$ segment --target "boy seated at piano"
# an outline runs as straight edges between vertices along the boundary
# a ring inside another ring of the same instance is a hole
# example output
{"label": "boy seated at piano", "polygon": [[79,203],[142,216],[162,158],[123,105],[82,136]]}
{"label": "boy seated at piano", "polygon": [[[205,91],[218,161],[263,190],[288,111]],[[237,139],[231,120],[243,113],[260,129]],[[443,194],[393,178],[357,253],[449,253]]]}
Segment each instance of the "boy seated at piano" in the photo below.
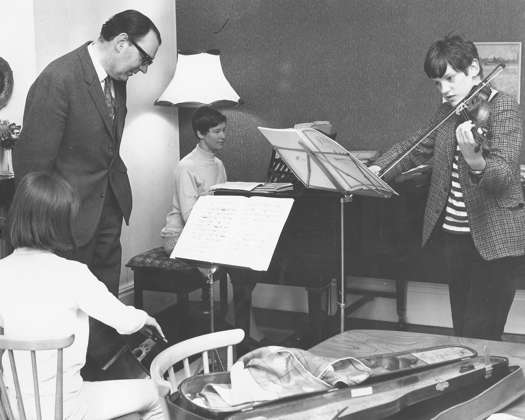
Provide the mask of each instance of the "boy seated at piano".
{"label": "boy seated at piano", "polygon": [[217,157],[217,153],[223,149],[225,141],[226,117],[220,112],[209,106],[202,106],[193,113],[192,120],[192,127],[197,140],[195,148],[187,155],[180,160],[176,167],[174,177],[174,192],[171,209],[166,217],[166,224],[162,229],[160,235],[163,240],[163,246],[167,253],[171,253],[181,233],[193,207],[200,196],[209,194],[210,187],[217,184],[226,182],[227,176],[223,162]]}
{"label": "boy seated at piano", "polygon": [[[224,147],[227,121],[225,116],[217,110],[209,106],[202,106],[195,111],[192,116],[192,127],[197,140],[195,148],[187,155],[180,160],[176,167],[174,177],[174,192],[171,209],[167,215],[166,222],[160,233],[165,251],[170,254],[175,246],[194,205],[200,196],[209,194],[211,186],[226,182],[227,177],[224,165],[217,155]],[[234,298],[235,326],[241,328],[248,334],[250,330],[251,308],[251,295],[256,282],[248,278],[247,270],[230,270]],[[207,270],[200,269],[203,275],[207,276]],[[203,289],[204,297],[207,290]],[[255,328],[251,329],[255,332]]]}
{"label": "boy seated at piano", "polygon": [[[13,253],[0,260],[0,331],[12,339],[43,340],[74,335],[74,342],[63,351],[63,374],[64,418],[113,418],[136,412],[151,420],[165,419],[162,402],[152,381],[148,379],[135,379],[89,382],[81,378],[81,369],[85,365],[90,323],[90,316],[114,328],[121,334],[132,334],[147,325],[164,338],[162,330],[156,320],[144,311],[123,304],[91,272],[85,264],[60,257],[57,253],[70,250],[75,246],[71,226],[78,210],[78,198],[69,183],[59,175],[42,172],[31,172],[22,178],[15,193],[8,215],[6,238],[15,249]],[[55,357],[37,352],[40,396],[43,418],[53,418],[57,362]],[[36,418],[34,401],[35,396],[30,358],[25,352],[15,352],[16,367],[28,418]],[[11,405],[15,410],[16,404],[14,381],[10,374],[8,354],[4,352],[2,362]]]}

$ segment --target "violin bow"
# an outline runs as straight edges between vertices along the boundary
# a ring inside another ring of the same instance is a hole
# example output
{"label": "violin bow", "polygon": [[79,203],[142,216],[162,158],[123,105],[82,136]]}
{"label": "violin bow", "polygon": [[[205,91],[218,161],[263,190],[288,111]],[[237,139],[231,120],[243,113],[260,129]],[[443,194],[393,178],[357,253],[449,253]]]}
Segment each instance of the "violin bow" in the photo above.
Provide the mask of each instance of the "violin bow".
{"label": "violin bow", "polygon": [[392,163],[383,170],[379,172],[378,176],[382,178],[403,160],[408,155],[426,139],[436,130],[440,127],[451,117],[456,114],[459,114],[468,104],[475,97],[495,78],[501,73],[505,67],[505,63],[498,63],[498,65],[494,68],[490,74],[477,85],[476,89],[461,101],[440,121],[424,133],[422,137],[416,141],[413,145]]}

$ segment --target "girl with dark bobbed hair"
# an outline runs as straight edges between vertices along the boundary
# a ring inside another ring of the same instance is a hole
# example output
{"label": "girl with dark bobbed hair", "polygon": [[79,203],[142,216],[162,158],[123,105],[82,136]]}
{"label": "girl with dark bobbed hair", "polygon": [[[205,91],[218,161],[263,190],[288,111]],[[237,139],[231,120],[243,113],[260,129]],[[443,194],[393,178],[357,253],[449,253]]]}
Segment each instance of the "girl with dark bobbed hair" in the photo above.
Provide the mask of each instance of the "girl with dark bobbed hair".
{"label": "girl with dark bobbed hair", "polygon": [[[135,412],[142,414],[144,419],[159,420],[165,418],[162,405],[153,383],[145,379],[91,382],[84,382],[80,373],[86,359],[90,316],[114,328],[121,334],[131,334],[146,326],[156,329],[160,335],[164,336],[159,324],[144,311],[125,305],[109,292],[106,286],[95,277],[84,264],[61,257],[56,252],[72,250],[75,246],[70,228],[78,210],[78,198],[67,181],[58,175],[45,172],[30,172],[20,181],[8,214],[7,238],[15,249],[12,254],[0,260],[0,325],[8,337],[20,339],[47,339],[63,337],[74,334],[75,339],[72,345],[64,350],[63,361],[64,419],[109,419]],[[56,375],[56,352],[40,352],[37,356],[40,396],[44,418],[53,418]],[[34,396],[30,359],[24,354],[16,355],[16,363],[23,394],[30,399]],[[12,378],[6,377],[11,400],[15,402]],[[26,409],[34,409],[34,403],[26,401]],[[9,362],[3,354],[3,365],[7,366]],[[29,418],[34,418],[33,413],[27,413]]]}

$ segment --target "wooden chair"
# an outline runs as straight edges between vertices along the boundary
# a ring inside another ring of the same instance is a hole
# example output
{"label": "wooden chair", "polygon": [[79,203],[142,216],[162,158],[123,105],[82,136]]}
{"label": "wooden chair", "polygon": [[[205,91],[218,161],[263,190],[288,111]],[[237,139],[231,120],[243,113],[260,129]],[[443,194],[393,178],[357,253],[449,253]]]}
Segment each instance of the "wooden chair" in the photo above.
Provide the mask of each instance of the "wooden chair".
{"label": "wooden chair", "polygon": [[[191,376],[195,373],[191,370],[189,358],[194,355],[201,354],[204,373],[210,373],[210,362],[209,351],[226,347],[227,357],[226,371],[229,371],[233,363],[233,346],[241,342],[244,338],[245,334],[242,329],[232,329],[203,335],[186,340],[173,345],[159,353],[152,362],[150,368],[151,377],[156,386],[160,396],[165,397],[176,391],[179,384],[183,379]],[[173,365],[183,361],[183,376],[176,374]]]}
{"label": "wooden chair", "polygon": [[[36,351],[57,350],[57,356],[56,387],[55,400],[55,420],[63,420],[63,349],[68,347],[74,342],[74,334],[64,338],[43,340],[26,340],[12,339],[6,336],[0,336],[0,354],[7,350],[14,382],[19,418],[22,420],[26,420],[26,414],[21,392],[20,383],[18,376],[14,355],[14,351],[27,351],[31,360],[33,379],[33,386],[35,398],[35,411],[38,420],[42,418],[40,402],[39,383],[37,368]],[[13,411],[8,398],[6,386],[4,380],[4,371],[5,367],[0,366],[0,419],[14,419]]]}

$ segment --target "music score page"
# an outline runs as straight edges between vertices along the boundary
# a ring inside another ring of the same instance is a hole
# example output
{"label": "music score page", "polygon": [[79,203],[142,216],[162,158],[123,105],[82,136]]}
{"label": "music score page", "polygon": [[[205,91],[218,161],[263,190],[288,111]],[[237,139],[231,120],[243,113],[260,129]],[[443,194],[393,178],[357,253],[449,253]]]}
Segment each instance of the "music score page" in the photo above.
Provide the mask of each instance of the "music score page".
{"label": "music score page", "polygon": [[170,258],[180,258],[217,264],[245,267],[260,271],[264,271],[268,269],[278,240],[293,204],[293,199],[289,198],[229,196],[201,196],[194,206],[172,253]]}

